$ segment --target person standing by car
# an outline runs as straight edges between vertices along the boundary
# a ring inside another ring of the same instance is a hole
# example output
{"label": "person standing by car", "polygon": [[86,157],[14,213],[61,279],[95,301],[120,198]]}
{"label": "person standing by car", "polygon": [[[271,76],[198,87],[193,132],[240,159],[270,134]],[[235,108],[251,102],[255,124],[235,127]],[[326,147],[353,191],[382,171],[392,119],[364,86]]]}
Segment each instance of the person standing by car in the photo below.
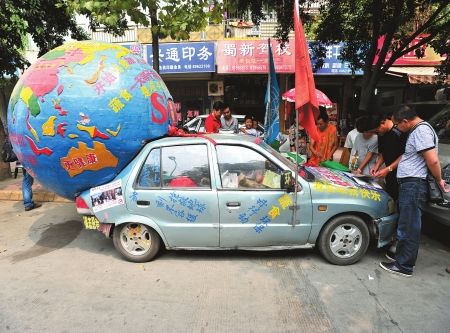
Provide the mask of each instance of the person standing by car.
{"label": "person standing by car", "polygon": [[444,180],[441,175],[441,170],[437,150],[438,139],[436,133],[430,125],[417,116],[415,111],[406,105],[394,112],[392,120],[402,132],[409,133],[404,152],[398,165],[397,178],[400,185],[399,194],[399,215],[397,233],[398,242],[394,262],[380,262],[380,267],[391,273],[407,277],[411,277],[416,262],[420,241],[422,210],[427,200],[428,186],[426,179],[428,172],[432,174],[443,191],[447,192]]}
{"label": "person standing by car", "polygon": [[370,170],[375,163],[377,157],[378,151],[378,141],[377,137],[374,132],[368,130],[369,117],[364,116],[356,119],[356,127],[359,133],[356,137],[354,143],[353,147],[351,151],[349,162],[349,169],[356,174],[370,175]]}
{"label": "person standing by car", "polygon": [[324,108],[320,107],[320,113],[316,123],[318,130],[319,139],[315,142],[311,137],[311,142],[309,147],[311,153],[311,157],[307,164],[314,166],[318,166],[321,162],[329,160],[333,160],[333,156],[338,147],[337,146],[337,130],[335,125],[329,123],[329,117]]}
{"label": "person standing by car", "polygon": [[353,148],[356,137],[359,133],[357,129],[355,128],[349,132],[347,134],[343,149],[339,163],[344,165],[348,165],[349,163],[350,155],[352,148]]}
{"label": "person standing by car", "polygon": [[391,197],[396,201],[398,200],[398,196],[399,186],[397,180],[397,167],[400,161],[401,156],[405,150],[406,141],[407,135],[394,126],[394,125],[391,119],[385,114],[371,117],[369,127],[372,127],[371,131],[377,133],[378,137],[378,155],[375,163],[370,170],[370,174],[376,177],[385,178],[386,190]]}
{"label": "person standing by car", "polygon": [[[298,154],[306,161],[308,157],[309,153],[308,151],[309,149],[309,143],[310,141],[305,129],[300,125],[298,125]],[[295,139],[296,135],[295,130],[296,132],[296,121],[294,118],[293,122],[288,131],[289,135],[289,141],[290,149],[291,153],[296,151]]]}
{"label": "person standing by car", "polygon": [[34,179],[24,168],[23,171],[22,191],[23,197],[24,207],[25,211],[29,211],[38,208],[42,206],[42,204],[34,202],[32,199],[33,195],[32,190],[32,186],[34,182]]}
{"label": "person standing by car", "polygon": [[231,131],[232,133],[237,134],[239,130],[238,121],[237,119],[233,117],[231,110],[228,104],[224,104],[223,107],[223,114],[221,118],[221,129],[224,130]]}
{"label": "person standing by car", "polygon": [[213,105],[213,108],[211,112],[205,121],[205,132],[208,133],[219,133],[221,126],[220,117],[221,119],[222,112],[224,109],[224,103],[220,101],[216,101]]}

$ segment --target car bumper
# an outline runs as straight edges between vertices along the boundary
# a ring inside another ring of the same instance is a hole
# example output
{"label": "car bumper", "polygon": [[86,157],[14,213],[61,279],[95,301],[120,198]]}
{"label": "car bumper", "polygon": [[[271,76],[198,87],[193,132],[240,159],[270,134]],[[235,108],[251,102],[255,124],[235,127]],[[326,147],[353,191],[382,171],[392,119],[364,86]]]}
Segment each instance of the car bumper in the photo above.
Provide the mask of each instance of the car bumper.
{"label": "car bumper", "polygon": [[395,213],[395,214],[380,218],[374,220],[374,226],[376,227],[376,231],[378,242],[378,246],[379,248],[387,245],[392,242],[394,236],[396,232],[397,222],[399,214]]}

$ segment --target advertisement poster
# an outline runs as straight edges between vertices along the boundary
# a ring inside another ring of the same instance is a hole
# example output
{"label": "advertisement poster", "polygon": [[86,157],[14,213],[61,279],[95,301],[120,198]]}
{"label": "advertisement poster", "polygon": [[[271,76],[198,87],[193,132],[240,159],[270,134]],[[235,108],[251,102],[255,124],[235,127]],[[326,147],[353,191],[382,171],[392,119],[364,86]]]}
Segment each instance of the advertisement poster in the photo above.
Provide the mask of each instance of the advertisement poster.
{"label": "advertisement poster", "polygon": [[124,200],[123,195],[121,184],[121,180],[117,180],[117,181],[107,184],[101,186],[95,187],[90,190],[90,195],[94,213],[105,209],[124,204]]}

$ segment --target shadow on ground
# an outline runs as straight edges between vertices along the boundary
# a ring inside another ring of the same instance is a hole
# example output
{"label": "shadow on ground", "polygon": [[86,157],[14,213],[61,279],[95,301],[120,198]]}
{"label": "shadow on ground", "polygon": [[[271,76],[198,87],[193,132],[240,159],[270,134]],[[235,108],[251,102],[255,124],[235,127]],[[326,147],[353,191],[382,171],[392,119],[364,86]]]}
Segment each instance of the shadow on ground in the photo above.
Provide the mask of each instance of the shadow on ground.
{"label": "shadow on ground", "polygon": [[42,232],[38,241],[30,248],[26,250],[15,253],[11,258],[11,262],[15,263],[40,256],[62,248],[66,246],[76,239],[82,230],[82,224],[78,221],[74,220],[70,220],[62,223],[43,225],[38,229],[45,228]]}

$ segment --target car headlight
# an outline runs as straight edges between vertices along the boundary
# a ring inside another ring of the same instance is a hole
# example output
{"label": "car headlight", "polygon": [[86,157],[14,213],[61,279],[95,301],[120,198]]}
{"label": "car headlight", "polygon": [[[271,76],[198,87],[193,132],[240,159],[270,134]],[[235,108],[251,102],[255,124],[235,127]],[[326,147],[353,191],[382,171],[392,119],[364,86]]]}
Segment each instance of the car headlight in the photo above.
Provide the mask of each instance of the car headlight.
{"label": "car headlight", "polygon": [[388,207],[389,215],[396,213],[397,209],[397,206],[395,202],[392,198],[389,198],[388,203]]}

